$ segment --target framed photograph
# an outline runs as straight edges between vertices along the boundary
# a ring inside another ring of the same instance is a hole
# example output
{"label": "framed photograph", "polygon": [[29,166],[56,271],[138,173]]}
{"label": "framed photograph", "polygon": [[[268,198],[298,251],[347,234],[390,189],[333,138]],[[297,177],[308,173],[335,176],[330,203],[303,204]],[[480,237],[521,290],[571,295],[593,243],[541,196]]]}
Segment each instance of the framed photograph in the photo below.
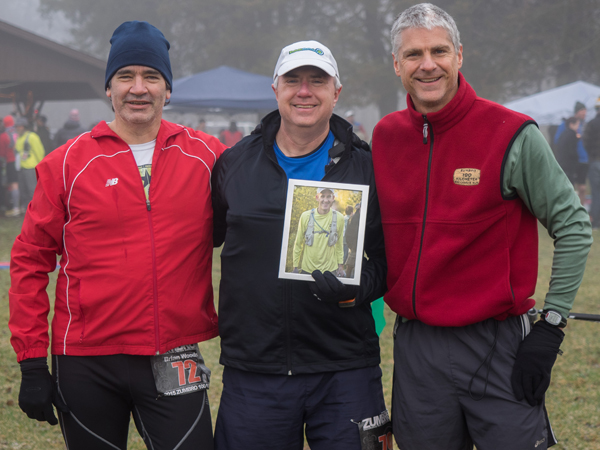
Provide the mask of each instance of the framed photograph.
{"label": "framed photograph", "polygon": [[329,271],[335,274],[342,283],[352,285],[359,285],[364,244],[364,238],[368,200],[369,186],[352,184],[290,179],[286,204],[284,228],[279,273],[279,278],[314,281],[311,274],[314,270]]}

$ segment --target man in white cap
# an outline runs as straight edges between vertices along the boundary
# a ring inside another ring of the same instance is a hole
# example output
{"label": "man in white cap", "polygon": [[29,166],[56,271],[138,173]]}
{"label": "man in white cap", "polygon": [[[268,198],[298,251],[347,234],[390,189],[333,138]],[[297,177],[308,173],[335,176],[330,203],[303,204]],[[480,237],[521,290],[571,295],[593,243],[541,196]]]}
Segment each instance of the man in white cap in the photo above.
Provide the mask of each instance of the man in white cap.
{"label": "man in white cap", "polygon": [[321,187],[316,190],[317,207],[303,212],[299,220],[298,229],[294,245],[293,258],[294,272],[310,274],[315,270],[329,271],[340,277],[346,276],[344,269],[343,246],[344,216],[331,208],[336,198],[335,190],[325,187]]}
{"label": "man in white cap", "polygon": [[[342,90],[337,64],[329,49],[317,41],[303,41],[284,47],[276,64],[273,87],[279,108],[266,116],[254,132],[223,153],[213,171],[214,245],[224,245],[221,255],[222,273],[219,301],[219,329],[221,337],[221,362],[225,367],[223,375],[223,392],[216,424],[215,445],[217,449],[252,448],[302,448],[304,433],[311,449],[361,449],[361,433],[357,424],[374,417],[386,417],[381,381],[379,346],[369,303],[384,293],[386,268],[381,223],[369,149],[352,131],[352,125],[332,112]],[[342,284],[331,271],[313,270],[314,282],[278,279],[278,271],[283,234],[288,178],[318,181],[370,185],[364,249],[370,258],[363,263],[360,287]]]}

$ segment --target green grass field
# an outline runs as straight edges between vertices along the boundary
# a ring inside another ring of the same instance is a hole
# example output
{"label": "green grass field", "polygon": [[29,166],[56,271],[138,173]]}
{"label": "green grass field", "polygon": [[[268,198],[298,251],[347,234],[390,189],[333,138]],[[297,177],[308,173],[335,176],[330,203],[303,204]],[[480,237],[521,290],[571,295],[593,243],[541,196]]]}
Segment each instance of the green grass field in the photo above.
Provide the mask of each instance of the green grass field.
{"label": "green grass field", "polygon": [[[584,322],[571,320],[566,330],[567,336],[563,344],[564,355],[559,357],[553,373],[553,381],[548,395],[547,406],[559,444],[553,448],[564,450],[591,450],[600,448],[600,323]],[[0,357],[0,449],[65,449],[59,428],[28,419],[18,406],[17,402],[20,380],[19,368],[9,340],[10,334],[7,325],[9,313],[8,302],[9,274],[7,270],[0,270]],[[573,311],[596,314],[600,314],[600,254],[597,248],[592,248],[584,280]],[[222,366],[218,365],[219,351],[219,338],[201,344],[200,348],[213,375],[210,392],[211,410],[214,424],[221,391]],[[392,371],[393,367],[392,344],[392,328],[394,316],[386,306],[386,319],[388,323],[381,336],[383,381],[386,404],[390,407]],[[540,231],[540,274],[538,278],[538,290],[535,296],[540,307],[548,284],[553,246],[545,231]],[[21,219],[0,219],[0,261],[8,261],[11,247],[21,225]],[[129,442],[129,449],[141,450],[146,448],[132,425]],[[220,276],[220,260],[215,252],[213,278],[216,287]],[[54,292],[55,274],[49,286],[49,292]],[[600,234],[595,231],[595,238],[600,240]]]}

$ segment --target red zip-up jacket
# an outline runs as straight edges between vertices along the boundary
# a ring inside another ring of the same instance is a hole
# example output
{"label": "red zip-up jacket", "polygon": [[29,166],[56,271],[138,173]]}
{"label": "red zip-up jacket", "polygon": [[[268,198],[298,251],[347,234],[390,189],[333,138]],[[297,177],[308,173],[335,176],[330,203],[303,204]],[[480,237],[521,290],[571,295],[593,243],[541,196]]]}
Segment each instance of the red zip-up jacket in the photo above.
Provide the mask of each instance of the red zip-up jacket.
{"label": "red zip-up jacket", "polygon": [[459,89],[453,99],[439,111],[425,116],[416,111],[408,95],[408,109],[387,115],[375,127],[372,143],[374,171],[379,196],[388,265],[386,301],[392,310],[406,319],[417,319],[431,326],[463,326],[491,318],[501,320],[527,312],[535,302],[530,297],[534,293],[537,279],[538,251],[537,220],[517,195],[507,198],[502,193],[504,161],[516,137],[525,126],[534,122],[528,117],[476,96],[475,92],[459,72]]}
{"label": "red zip-up jacket", "polygon": [[47,317],[50,305],[46,290],[48,275],[56,266],[56,254],[61,255],[55,298],[51,353],[61,355],[103,355],[120,354],[149,355],[163,353],[177,346],[199,342],[218,336],[218,325],[213,300],[212,277],[212,212],[210,182],[212,168],[225,147],[214,137],[163,120],[156,140],[148,202],[145,195],[140,174],[129,146],[103,122],[52,152],[36,167],[38,183],[22,227],[11,252],[11,287],[9,291],[11,342],[19,360],[46,356],[49,342]]}

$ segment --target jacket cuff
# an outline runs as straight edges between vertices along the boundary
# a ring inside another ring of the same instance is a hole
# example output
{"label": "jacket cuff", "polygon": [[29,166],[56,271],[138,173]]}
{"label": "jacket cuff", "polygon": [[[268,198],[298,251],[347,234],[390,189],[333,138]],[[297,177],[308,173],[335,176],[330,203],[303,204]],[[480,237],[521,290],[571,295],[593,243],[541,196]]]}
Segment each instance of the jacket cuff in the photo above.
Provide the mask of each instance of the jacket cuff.
{"label": "jacket cuff", "polygon": [[21,363],[20,362],[26,359],[37,358],[47,358],[48,354],[48,351],[46,347],[34,347],[36,348],[31,348],[18,352],[17,353],[17,362]]}

